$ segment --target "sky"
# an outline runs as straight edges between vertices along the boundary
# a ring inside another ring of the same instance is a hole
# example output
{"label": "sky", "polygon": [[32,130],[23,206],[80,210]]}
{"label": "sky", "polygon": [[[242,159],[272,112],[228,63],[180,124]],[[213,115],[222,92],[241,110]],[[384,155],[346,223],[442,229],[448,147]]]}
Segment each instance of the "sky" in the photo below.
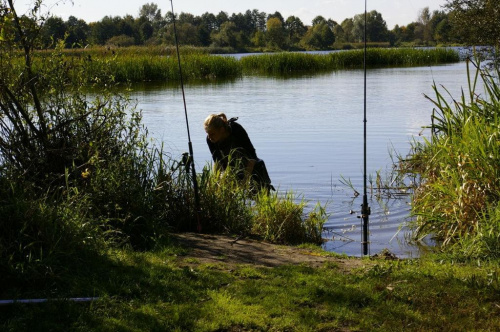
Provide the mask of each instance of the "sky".
{"label": "sky", "polygon": [[[200,15],[206,12],[216,14],[223,11],[230,15],[234,13],[241,13],[254,9],[269,14],[279,11],[285,19],[292,15],[299,17],[305,25],[309,25],[316,16],[320,15],[327,19],[331,19],[340,23],[346,18],[352,18],[354,15],[364,13],[365,0],[256,0],[250,1],[232,0],[173,0],[173,4],[175,13],[185,12],[195,15]],[[89,23],[101,20],[105,16],[124,16],[128,14],[137,17],[140,9],[145,3],[156,3],[164,16],[171,8],[171,0],[165,0],[45,0],[43,10],[66,20],[70,16],[74,16]],[[367,0],[367,11],[377,10],[386,21],[388,29],[393,29],[395,25],[406,25],[417,20],[419,11],[428,6],[430,11],[441,10],[447,0]],[[14,0],[17,12],[23,14],[34,0]]]}

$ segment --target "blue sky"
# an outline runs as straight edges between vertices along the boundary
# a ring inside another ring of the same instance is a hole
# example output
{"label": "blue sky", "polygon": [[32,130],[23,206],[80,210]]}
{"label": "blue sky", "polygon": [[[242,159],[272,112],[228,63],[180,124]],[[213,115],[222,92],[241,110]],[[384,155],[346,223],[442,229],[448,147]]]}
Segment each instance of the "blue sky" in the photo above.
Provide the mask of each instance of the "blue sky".
{"label": "blue sky", "polygon": [[[339,23],[346,18],[350,18],[357,14],[363,13],[365,0],[255,0],[251,1],[223,0],[173,0],[174,9],[176,13],[185,12],[198,15],[208,12],[216,14],[223,10],[229,14],[242,12],[255,9],[268,13],[280,12],[285,19],[291,15],[297,16],[306,24],[310,24],[314,17],[321,15],[327,19],[333,19]],[[83,19],[87,22],[97,21],[106,16],[124,16],[129,14],[135,17],[144,3],[156,3],[164,14],[170,10],[171,6],[170,0],[72,0],[44,0],[44,12],[49,10],[53,14],[67,20],[70,15]],[[367,0],[368,11],[375,10],[381,13],[390,30],[397,24],[402,26],[417,20],[419,11],[425,7],[429,7],[431,11],[440,10],[447,0]],[[32,0],[15,0],[16,8],[20,13],[24,12]]]}

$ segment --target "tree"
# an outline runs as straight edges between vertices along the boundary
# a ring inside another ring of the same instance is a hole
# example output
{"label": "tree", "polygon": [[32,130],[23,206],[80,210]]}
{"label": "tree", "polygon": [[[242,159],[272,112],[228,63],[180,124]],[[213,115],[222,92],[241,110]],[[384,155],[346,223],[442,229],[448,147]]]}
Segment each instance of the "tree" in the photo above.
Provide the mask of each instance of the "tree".
{"label": "tree", "polygon": [[83,19],[78,19],[71,15],[65,23],[67,30],[66,47],[70,47],[69,48],[77,46],[83,47],[87,42],[88,37],[90,33],[90,29],[87,23]]}
{"label": "tree", "polygon": [[154,31],[154,29],[152,25],[149,21],[146,21],[141,24],[139,29],[139,33],[141,37],[141,42],[143,43],[149,40],[153,37]]}
{"label": "tree", "polygon": [[265,31],[266,27],[267,19],[267,14],[264,12],[260,12],[256,9],[255,9],[251,11],[252,19],[252,23],[255,29],[256,30],[261,31]]}
{"label": "tree", "polygon": [[139,13],[139,18],[144,18],[152,24],[156,22],[161,21],[162,17],[161,13],[161,9],[159,9],[157,4],[153,3],[146,3],[140,8]]}
{"label": "tree", "polygon": [[116,21],[120,19],[119,17],[114,18],[109,16],[105,16],[102,20],[94,23],[90,23],[91,33],[91,41],[93,44],[104,45],[108,39],[112,37],[120,34]]}
{"label": "tree", "polygon": [[52,16],[47,19],[44,23],[42,27],[40,32],[41,36],[42,47],[46,48],[50,47],[54,48],[59,40],[64,40],[66,31],[66,26],[62,18]]}
{"label": "tree", "polygon": [[450,10],[450,22],[453,28],[454,33],[462,37],[467,42],[474,45],[483,44],[500,46],[500,1],[496,0],[447,0],[446,8]]}
{"label": "tree", "polygon": [[430,23],[431,17],[429,7],[426,7],[421,10],[420,10],[418,18],[417,23],[419,23],[422,28],[422,41],[425,43],[432,41],[432,35]]}
{"label": "tree", "polygon": [[322,16],[318,15],[320,16],[316,16],[312,21],[312,24],[313,26],[324,23],[327,23],[326,19]]}
{"label": "tree", "polygon": [[330,48],[335,41],[335,37],[332,31],[326,22],[322,22],[324,23],[319,23],[309,28],[309,29],[306,33],[301,41],[301,43],[305,48],[310,49],[326,49]]}
{"label": "tree", "polygon": [[266,35],[269,47],[283,48],[285,44],[285,30],[282,21],[277,17],[270,17],[267,22],[267,30]]}
{"label": "tree", "polygon": [[238,41],[236,27],[233,22],[225,21],[221,26],[219,31],[214,31],[211,36],[212,44],[217,47],[229,47],[236,48],[238,47],[237,42]]}
{"label": "tree", "polygon": [[216,20],[216,29],[218,30],[222,28],[222,24],[223,24],[229,21],[229,18],[227,13],[222,11],[215,16]]}
{"label": "tree", "polygon": [[333,29],[334,37],[335,35],[336,42],[345,42],[345,34],[343,29],[341,25],[336,25]]}
{"label": "tree", "polygon": [[271,14],[268,15],[267,20],[268,21],[272,18],[278,18],[282,25],[284,25],[285,21],[283,17],[280,12],[276,11],[275,13]]}
{"label": "tree", "polygon": [[291,45],[294,45],[299,43],[301,39],[304,35],[306,33],[307,29],[299,18],[295,16],[291,16],[289,17],[288,17],[285,23],[285,29],[288,34],[288,38]]}
{"label": "tree", "polygon": [[444,43],[449,41],[450,35],[451,26],[450,26],[448,18],[448,14],[443,11],[434,11],[429,22],[429,28],[431,35],[431,40],[436,42],[440,42]]}
{"label": "tree", "polygon": [[[177,36],[179,44],[184,45],[200,46],[200,42],[198,38],[197,29],[193,24],[189,23],[182,23],[178,22],[180,23],[176,23]],[[175,45],[174,24],[169,24],[166,30],[166,34],[164,37],[166,42],[171,45]]]}
{"label": "tree", "polygon": [[[366,21],[367,27],[366,31],[367,35],[366,37],[367,41],[372,42],[377,42],[386,41],[388,32],[387,25],[381,14],[374,10],[367,14]],[[364,40],[364,36],[365,14],[363,13],[355,16],[353,20],[353,39],[358,42],[362,42]]]}
{"label": "tree", "polygon": [[345,19],[340,25],[343,31],[344,40],[342,41],[347,42],[354,42],[354,20],[351,18],[347,18],[349,19]]}
{"label": "tree", "polygon": [[434,41],[444,43],[452,41],[451,40],[451,32],[452,28],[448,18],[445,18],[438,23],[434,30]]}

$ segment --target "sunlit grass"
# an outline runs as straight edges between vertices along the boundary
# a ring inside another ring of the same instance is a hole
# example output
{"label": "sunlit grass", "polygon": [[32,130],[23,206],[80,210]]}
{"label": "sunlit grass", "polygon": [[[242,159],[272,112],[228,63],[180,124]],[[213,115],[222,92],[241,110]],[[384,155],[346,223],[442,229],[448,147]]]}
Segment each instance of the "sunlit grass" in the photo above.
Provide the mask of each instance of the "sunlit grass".
{"label": "sunlit grass", "polygon": [[[90,291],[99,299],[91,303],[49,302],[39,306],[20,305],[2,308],[0,312],[0,328],[8,330],[120,330],[141,331],[148,330],[191,331],[273,330],[280,331],[361,330],[380,331],[481,330],[490,331],[499,330],[498,307],[500,284],[498,265],[494,263],[458,264],[444,256],[416,260],[394,261],[366,260],[356,269],[345,269],[329,264],[316,268],[303,265],[285,265],[274,268],[240,265],[231,268],[201,264],[186,266],[182,264],[184,255],[189,253],[189,248],[176,248],[175,244],[165,244],[154,251],[111,250],[100,259],[95,259],[84,267],[74,263],[74,270],[57,289],[57,295],[80,295]],[[46,296],[39,290],[35,290],[31,296]]]}
{"label": "sunlit grass", "polygon": [[[474,76],[469,74],[469,91],[464,91],[460,97],[456,99],[436,87],[434,98],[429,97],[435,105],[431,126],[432,137],[422,142],[415,142],[412,146],[412,157],[400,163],[401,172],[417,174],[421,182],[413,195],[412,210],[416,217],[416,237],[423,237],[429,235],[436,237],[444,247],[454,249],[464,257],[500,257],[499,203],[500,199],[500,170],[498,166],[500,162],[499,134],[500,122],[500,88],[498,84],[498,71],[492,74],[479,68]],[[478,83],[482,83],[485,93],[478,92]]]}

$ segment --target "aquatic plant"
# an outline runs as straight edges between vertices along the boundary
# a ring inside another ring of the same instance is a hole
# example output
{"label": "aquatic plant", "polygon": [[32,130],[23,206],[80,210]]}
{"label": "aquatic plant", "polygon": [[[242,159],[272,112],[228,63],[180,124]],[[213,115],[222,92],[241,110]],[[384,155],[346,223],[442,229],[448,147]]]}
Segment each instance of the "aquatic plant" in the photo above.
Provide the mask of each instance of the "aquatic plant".
{"label": "aquatic plant", "polygon": [[[353,50],[325,53],[283,52],[244,56],[239,60],[231,56],[213,55],[205,53],[197,49],[181,48],[181,60],[184,78],[189,81],[229,79],[239,77],[243,74],[287,74],[301,72],[306,72],[310,73],[359,68],[363,67],[363,50]],[[129,48],[110,49],[96,48],[98,49],[63,51],[67,55],[66,66],[66,76],[72,77],[79,68],[84,68],[83,73],[89,83],[100,83],[103,78],[111,77],[114,83],[139,82],[152,81],[176,82],[180,79],[176,54],[172,53],[172,49],[142,47],[131,47]],[[458,55],[454,50],[444,48],[428,49],[419,49],[403,48],[399,49],[371,48],[367,50],[367,65],[371,67],[412,66],[432,65],[459,61]],[[38,63],[46,60],[47,52],[37,52],[34,61],[34,69],[38,68]]]}
{"label": "aquatic plant", "polygon": [[[415,223],[416,237],[420,238],[429,235],[435,236],[444,247],[451,248],[471,256],[500,256],[500,236],[498,207],[500,202],[500,170],[497,166],[500,162],[499,132],[500,126],[500,88],[498,83],[499,71],[492,73],[480,68],[479,64],[469,61],[468,68],[474,65],[476,69],[475,75],[471,75],[468,69],[469,90],[461,95],[459,99],[444,95],[435,85],[435,98],[428,97],[435,106],[432,116],[432,124],[428,127],[432,132],[432,137],[421,142],[412,142],[412,156],[400,163],[400,172],[417,174],[420,181],[413,198],[412,212],[417,217]],[[478,81],[483,84],[484,94],[477,91]]]}
{"label": "aquatic plant", "polygon": [[257,196],[255,202],[255,220],[252,226],[252,232],[263,237],[266,240],[276,243],[291,244],[310,243],[321,244],[323,226],[328,218],[325,207],[318,203],[307,215],[305,212],[307,202],[303,199],[297,202],[297,196],[291,191],[281,194],[277,192],[268,193],[264,191]]}
{"label": "aquatic plant", "polygon": [[[309,53],[283,53],[256,55],[242,57],[241,62],[245,73],[284,74],[300,71],[304,72],[327,71],[359,68],[363,68],[363,50],[349,50],[336,52],[315,54]],[[442,49],[438,48],[434,49],[395,49],[378,48],[376,49],[367,49],[367,67],[411,66],[434,65],[436,64],[455,62],[459,61],[458,53],[450,49]]]}

